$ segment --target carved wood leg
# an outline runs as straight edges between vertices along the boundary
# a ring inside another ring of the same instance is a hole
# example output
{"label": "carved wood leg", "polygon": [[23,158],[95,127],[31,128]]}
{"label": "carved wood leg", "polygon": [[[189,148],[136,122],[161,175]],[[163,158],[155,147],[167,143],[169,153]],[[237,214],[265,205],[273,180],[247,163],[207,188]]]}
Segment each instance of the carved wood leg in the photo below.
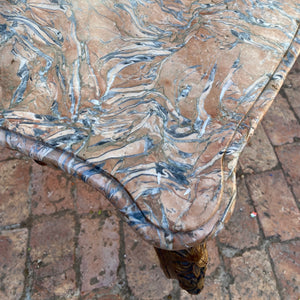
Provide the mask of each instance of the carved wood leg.
{"label": "carved wood leg", "polygon": [[168,278],[177,279],[181,288],[185,290],[191,294],[199,294],[204,286],[204,282],[205,274],[207,267],[208,259],[208,255],[206,247],[206,242],[204,242],[199,245],[189,248],[182,250],[172,251],[155,248],[157,254],[160,261],[161,267]]}

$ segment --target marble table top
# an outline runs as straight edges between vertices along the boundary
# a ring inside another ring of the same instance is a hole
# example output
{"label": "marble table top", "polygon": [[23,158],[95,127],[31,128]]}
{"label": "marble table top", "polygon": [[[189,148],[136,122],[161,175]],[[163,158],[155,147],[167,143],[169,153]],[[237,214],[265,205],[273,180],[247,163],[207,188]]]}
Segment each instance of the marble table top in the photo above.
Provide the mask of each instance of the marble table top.
{"label": "marble table top", "polygon": [[196,244],[219,231],[233,210],[236,195],[235,182],[235,170],[240,153],[273,100],[300,51],[300,0],[246,0],[167,1],[161,0],[95,0],[91,1],[73,0],[0,1],[0,143],[80,178],[106,195],[119,211],[124,219],[145,239],[156,246],[167,249],[180,249]]}

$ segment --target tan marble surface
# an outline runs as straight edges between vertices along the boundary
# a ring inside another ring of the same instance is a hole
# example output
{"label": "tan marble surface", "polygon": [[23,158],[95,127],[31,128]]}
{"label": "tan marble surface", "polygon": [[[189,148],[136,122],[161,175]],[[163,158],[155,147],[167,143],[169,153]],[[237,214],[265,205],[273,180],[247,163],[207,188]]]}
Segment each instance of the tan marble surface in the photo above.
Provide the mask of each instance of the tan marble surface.
{"label": "tan marble surface", "polygon": [[106,194],[107,198],[118,208],[130,225],[147,240],[162,248],[176,249],[191,245],[205,238],[212,232],[218,231],[233,208],[235,196],[235,169],[238,158],[249,137],[270,105],[299,52],[300,46],[299,24],[300,14],[300,2],[290,0],[283,3],[265,0],[207,1],[44,1],[0,1],[0,143],[19,150],[32,157],[57,166],[67,172],[80,177]]}

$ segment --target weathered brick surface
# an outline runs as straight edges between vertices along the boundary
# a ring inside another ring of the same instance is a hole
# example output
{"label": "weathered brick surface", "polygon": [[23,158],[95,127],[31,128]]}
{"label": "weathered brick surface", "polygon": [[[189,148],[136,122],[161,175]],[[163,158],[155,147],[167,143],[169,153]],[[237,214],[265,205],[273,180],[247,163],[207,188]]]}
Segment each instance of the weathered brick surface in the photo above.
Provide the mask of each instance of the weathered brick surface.
{"label": "weathered brick surface", "polygon": [[8,161],[0,162],[0,226],[12,224],[17,224],[23,221],[28,217],[29,213],[29,203],[28,205],[29,197],[28,193],[29,187],[30,175],[29,171],[30,169],[30,165],[27,161],[15,160]]}
{"label": "weathered brick surface", "polygon": [[161,299],[169,294],[172,288],[172,280],[167,280],[159,266],[159,262],[155,252],[154,248],[141,239],[125,224],[124,228],[125,232],[125,244],[126,258],[125,260],[128,283],[134,295],[140,299]]}
{"label": "weathered brick surface", "polygon": [[241,257],[234,257],[231,261],[231,268],[234,282],[230,286],[230,288],[232,299],[266,299],[279,300],[280,298],[278,291],[276,287],[276,283],[269,260],[267,254],[263,251],[251,250],[253,251],[245,252]]}
{"label": "weathered brick surface", "polygon": [[230,247],[237,249],[242,249],[252,247],[257,245],[259,240],[259,229],[257,221],[257,218],[251,218],[250,214],[254,209],[250,202],[251,201],[248,192],[244,179],[238,181],[238,189],[235,209],[233,214],[231,218],[224,228],[220,233],[218,237],[220,242]]}
{"label": "weathered brick surface", "polygon": [[28,236],[28,232],[27,229],[14,229],[16,230],[6,231],[7,230],[0,231],[0,299],[13,300],[20,299],[24,288],[24,274],[26,255],[26,248]]}
{"label": "weathered brick surface", "polygon": [[300,118],[300,103],[299,99],[300,91],[300,72],[296,74],[293,74],[292,77],[291,81],[293,84],[288,88],[285,89],[285,92],[288,98],[288,100],[293,109],[293,110],[298,118]]}
{"label": "weathered brick surface", "polygon": [[208,260],[208,264],[206,274],[206,276],[212,275],[217,269],[220,265],[220,260],[216,239],[212,239],[207,242],[207,250],[209,254]]}
{"label": "weathered brick surface", "polygon": [[28,232],[27,229],[16,229],[11,231],[0,231],[0,299],[11,300],[20,299],[23,291],[24,285],[24,274],[26,255],[26,248],[28,236]]}
{"label": "weathered brick surface", "polygon": [[269,170],[275,167],[278,163],[275,153],[271,144],[261,124],[260,124],[256,130],[253,137],[250,140],[247,146],[244,150],[239,160],[241,166],[244,173],[255,173],[264,171]]}
{"label": "weathered brick surface", "polygon": [[75,258],[75,246],[74,242],[75,232],[75,222],[73,216],[67,215],[60,216],[50,216],[44,217],[40,220],[34,221],[31,232],[30,249],[30,254],[31,266],[33,273],[33,299],[46,299],[51,296],[53,298],[61,296],[65,294],[72,295],[76,293],[75,275],[73,270],[73,266]]}
{"label": "weathered brick surface", "polygon": [[284,93],[288,96],[288,100],[299,119],[300,117],[300,65],[299,60],[298,60],[288,76],[286,82],[284,86]]}
{"label": "weathered brick surface", "polygon": [[77,210],[79,214],[86,213],[90,213],[99,212],[99,210],[113,210],[113,207],[107,199],[98,191],[94,188],[90,186],[78,179],[77,178],[75,182],[76,190],[76,200]]}
{"label": "weathered brick surface", "polygon": [[277,148],[276,151],[280,161],[282,163],[283,169],[287,179],[287,181],[291,186],[292,184],[292,189],[295,194],[296,198],[300,201],[300,163],[299,165],[300,159],[300,143],[294,143],[296,144],[291,144],[282,146]]}
{"label": "weathered brick surface", "polygon": [[292,194],[288,187],[283,174],[279,169],[278,171],[272,171],[256,175],[249,176],[247,180],[249,187],[250,193],[254,202],[256,209],[258,213],[258,217],[262,225],[264,233],[267,237],[272,236],[279,236],[283,240],[291,239],[299,236],[300,228],[300,224],[299,220],[300,214],[295,202]]}
{"label": "weathered brick surface", "polygon": [[18,159],[22,158],[22,154],[20,152],[12,150],[10,150],[1,146],[0,147],[0,161],[3,161],[9,159]]}
{"label": "weathered brick surface", "polygon": [[[287,90],[286,93],[288,97],[290,103],[294,111],[298,118],[300,118],[300,103],[299,99],[300,91],[300,83],[299,86],[297,89]],[[298,75],[297,73],[298,81],[300,77],[300,72]]]}
{"label": "weathered brick surface", "polygon": [[42,278],[38,277],[34,282],[33,292],[31,298],[31,299],[35,300],[46,299],[63,299],[74,300],[78,299],[79,293],[78,289],[76,289],[75,284],[75,279],[76,275],[73,269],[68,269],[61,274],[54,276],[44,277]]}
{"label": "weathered brick surface", "polygon": [[275,272],[280,284],[281,288],[281,293],[284,299],[299,300],[300,298],[300,240],[296,241],[292,241],[288,243],[282,244],[277,243],[270,246],[270,254],[272,258],[274,264]]}
{"label": "weathered brick surface", "polygon": [[295,138],[300,138],[300,125],[297,120],[286,99],[283,98],[283,96],[279,94],[275,100],[275,104],[271,106],[269,110],[265,116],[262,122],[266,132],[270,139],[273,145],[281,145],[287,143],[292,143]]}
{"label": "weathered brick surface", "polygon": [[32,213],[37,215],[46,214],[50,214],[56,212],[60,210],[71,209],[73,208],[73,199],[71,191],[71,182],[70,178],[66,177],[61,171],[51,168],[47,166],[42,166],[36,163],[32,163]]}
{"label": "weathered brick surface", "polygon": [[107,211],[103,211],[97,218],[81,218],[80,223],[81,227],[79,237],[79,252],[81,279],[81,290],[82,296],[96,288],[113,286],[117,278],[117,271],[119,264],[119,249],[120,245],[119,228],[119,219],[114,215],[110,215]]}
{"label": "weathered brick surface", "polygon": [[81,299],[86,300],[121,300],[126,299],[126,296],[123,297],[123,296],[113,291],[114,288],[101,288],[99,289],[94,289],[90,292],[86,294],[82,294],[81,292]]}
{"label": "weathered brick surface", "polygon": [[225,289],[222,285],[222,279],[220,278],[216,278],[214,279],[209,277],[205,279],[205,285],[203,289],[199,295],[191,295],[186,292],[186,291],[182,290],[180,299],[183,300],[203,300],[201,299],[210,300],[229,300],[230,298],[228,290]]}
{"label": "weathered brick surface", "polygon": [[121,299],[120,295],[111,294],[109,295],[102,296],[97,299],[101,300],[121,300],[122,298]]}

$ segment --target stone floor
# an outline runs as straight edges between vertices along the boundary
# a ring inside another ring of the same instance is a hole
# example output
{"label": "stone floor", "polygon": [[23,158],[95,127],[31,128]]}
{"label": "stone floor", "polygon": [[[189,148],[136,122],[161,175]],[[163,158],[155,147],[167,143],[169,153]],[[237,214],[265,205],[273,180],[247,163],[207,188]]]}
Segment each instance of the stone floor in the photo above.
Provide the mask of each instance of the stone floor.
{"label": "stone floor", "polygon": [[190,296],[180,289],[176,281],[167,280],[160,269],[153,248],[141,240],[121,221],[111,205],[98,193],[78,180],[23,158],[18,153],[0,148],[0,299],[100,299],[104,300],[131,299],[255,299],[300,299],[300,95],[300,60],[298,60],[271,108],[241,157],[238,172],[238,196],[235,211],[230,221],[218,237],[208,243],[210,259],[205,288],[199,296]]}

